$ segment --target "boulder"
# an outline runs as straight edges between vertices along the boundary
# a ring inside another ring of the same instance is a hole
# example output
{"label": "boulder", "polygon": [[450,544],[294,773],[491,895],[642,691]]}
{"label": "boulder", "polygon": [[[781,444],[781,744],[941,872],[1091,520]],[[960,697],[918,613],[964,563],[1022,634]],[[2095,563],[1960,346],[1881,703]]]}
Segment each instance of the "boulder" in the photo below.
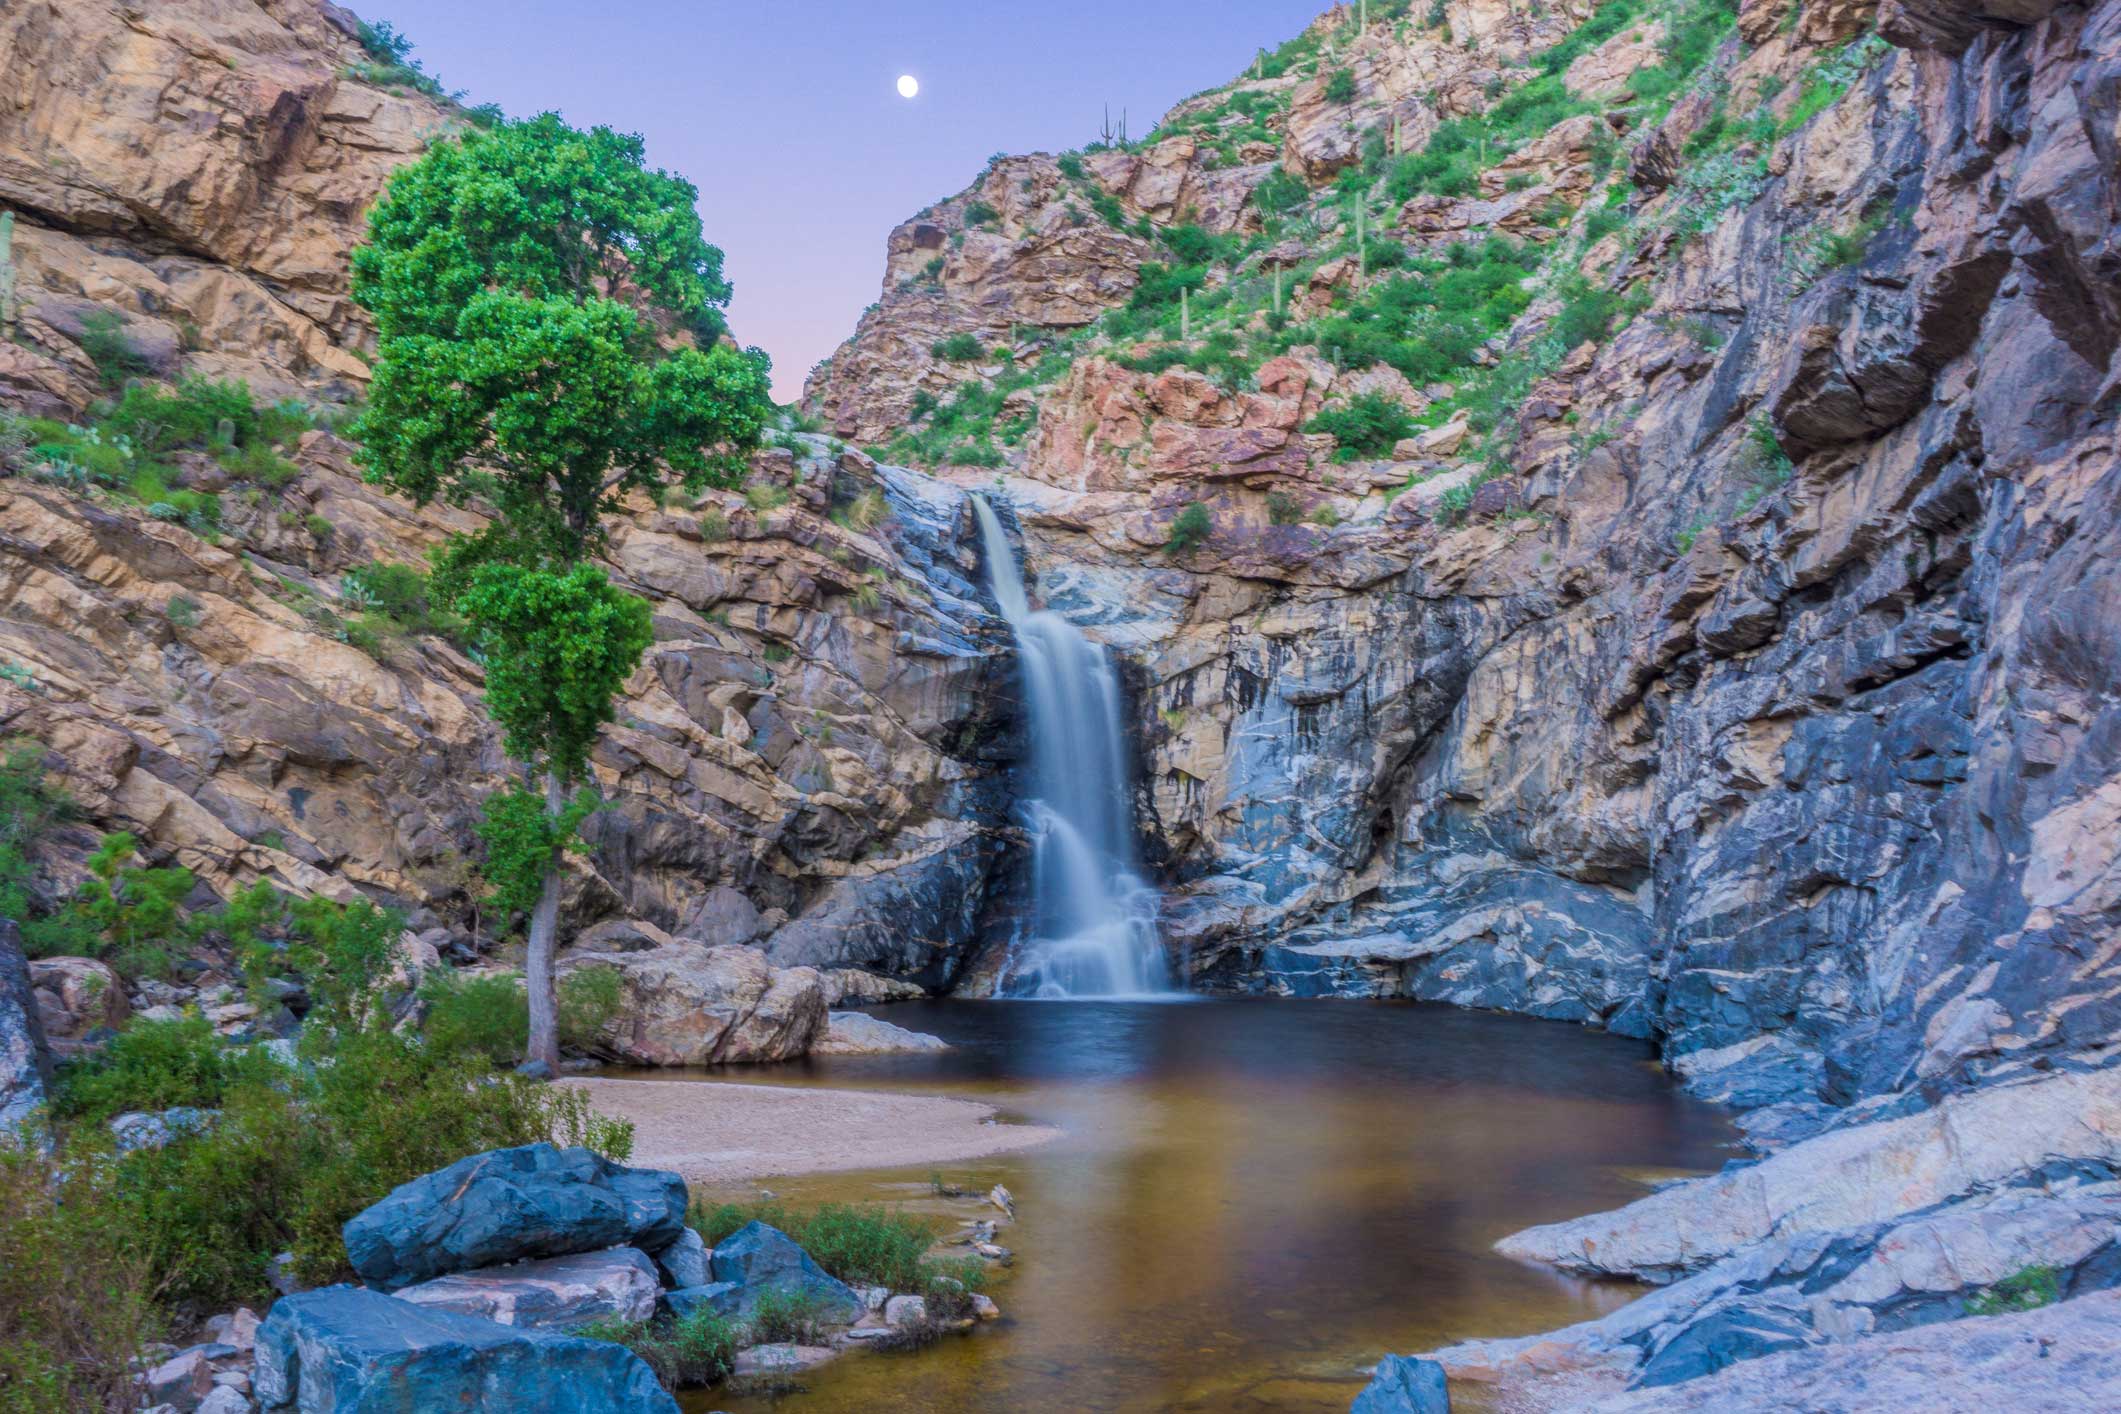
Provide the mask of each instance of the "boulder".
{"label": "boulder", "polygon": [[919,1327],[926,1323],[928,1316],[927,1305],[923,1297],[915,1295],[897,1295],[889,1298],[885,1304],[883,1315],[887,1324],[896,1329]]}
{"label": "boulder", "polygon": [[704,1310],[723,1315],[733,1315],[739,1310],[741,1285],[734,1282],[708,1282],[663,1293],[658,1308],[680,1321]]}
{"label": "boulder", "polygon": [[17,1133],[46,1102],[51,1080],[51,1060],[27,963],[22,951],[16,923],[0,918],[0,1138]]}
{"label": "boulder", "polygon": [[218,1117],[218,1111],[186,1107],[179,1107],[159,1112],[130,1112],[114,1117],[108,1124],[122,1154],[144,1149],[161,1149],[180,1136],[200,1133],[210,1128]]}
{"label": "boulder", "polygon": [[190,1347],[171,1356],[149,1370],[144,1377],[144,1394],[151,1403],[170,1406],[184,1414],[194,1411],[214,1388],[213,1373],[207,1347]]}
{"label": "boulder", "polygon": [[233,1386],[217,1385],[198,1405],[193,1414],[251,1414],[255,1407],[249,1397]]}
{"label": "boulder", "polygon": [[1389,1354],[1378,1365],[1371,1382],[1351,1405],[1350,1414],[1448,1414],[1450,1404],[1444,1368],[1435,1361]]}
{"label": "boulder", "polygon": [[622,1004],[592,1045],[597,1054],[628,1064],[667,1066],[780,1061],[805,1055],[826,1024],[826,1004],[818,972],[808,967],[775,969],[760,952],[740,946],[712,946],[666,938],[656,947],[605,952],[576,952],[562,963],[563,973],[599,966],[619,973]]}
{"label": "boulder", "polygon": [[948,1043],[933,1035],[916,1032],[859,1012],[829,1012],[826,1033],[812,1046],[812,1055],[867,1055],[938,1052],[950,1049]]}
{"label": "boulder", "polygon": [[603,1251],[543,1259],[449,1275],[397,1290],[396,1297],[430,1309],[448,1310],[522,1328],[571,1329],[607,1318],[640,1323],[654,1314],[660,1289],[654,1262],[633,1247],[615,1247]]}
{"label": "boulder", "polygon": [[65,1055],[84,1048],[96,1032],[121,1025],[130,1014],[124,984],[115,971],[102,962],[82,957],[56,957],[31,961],[29,970],[47,1039],[56,1054]]}
{"label": "boulder", "polygon": [[720,1242],[714,1248],[710,1269],[716,1282],[735,1284],[742,1289],[737,1293],[736,1309],[745,1315],[755,1308],[759,1297],[769,1292],[803,1294],[812,1299],[819,1319],[829,1323],[850,1324],[861,1317],[865,1309],[861,1298],[849,1287],[825,1273],[799,1245],[777,1229],[756,1220]]}
{"label": "boulder", "polygon": [[259,1332],[252,1388],[261,1409],[348,1414],[402,1414],[445,1409],[524,1409],[586,1414],[677,1414],[677,1406],[645,1363],[624,1347],[550,1331],[519,1329],[349,1286],[336,1286],[285,1298],[275,1304]]}
{"label": "boulder", "polygon": [[675,1173],[622,1167],[589,1150],[539,1143],[475,1155],[402,1185],[345,1224],[344,1235],[351,1266],[368,1283],[389,1291],[439,1276],[528,1259],[568,1255],[628,1244],[656,1254],[683,1234],[688,1190]]}
{"label": "boulder", "polygon": [[654,1260],[668,1288],[679,1289],[704,1285],[710,1280],[709,1267],[711,1253],[696,1230],[688,1226],[678,1238],[655,1255]]}

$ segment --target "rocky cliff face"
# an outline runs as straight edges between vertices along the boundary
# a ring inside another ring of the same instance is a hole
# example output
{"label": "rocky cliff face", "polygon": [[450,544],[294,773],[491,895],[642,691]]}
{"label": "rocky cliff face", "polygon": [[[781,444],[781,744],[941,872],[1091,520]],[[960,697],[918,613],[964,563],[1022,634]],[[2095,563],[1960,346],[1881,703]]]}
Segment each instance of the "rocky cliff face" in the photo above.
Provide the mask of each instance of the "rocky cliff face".
{"label": "rocky cliff face", "polygon": [[[866,967],[946,988],[976,948],[985,911],[1009,890],[1017,856],[1006,816],[1014,705],[1006,633],[980,604],[960,497],[820,438],[786,435],[756,459],[751,490],[640,505],[614,535],[614,577],[655,604],[657,640],[593,766],[610,808],[592,819],[567,900],[574,929],[610,922],[597,944],[664,933],[684,944],[758,944],[778,963]],[[0,495],[0,735],[34,738],[87,818],[39,856],[45,893],[70,890],[96,831],[130,829],[154,862],[183,864],[219,894],[261,877],[299,891],[359,891],[406,908],[430,942],[467,961],[492,935],[471,891],[478,803],[508,767],[480,704],[480,665],[445,634],[379,617],[356,572],[373,564],[418,564],[443,535],[476,522],[441,506],[420,512],[363,484],[328,422],[276,448],[285,465],[256,474],[179,452],[182,517],[117,481],[92,482],[17,436]],[[88,423],[114,387],[110,339],[123,346],[115,376],[244,378],[260,403],[288,396],[325,411],[360,395],[365,328],[346,296],[346,256],[387,173],[467,115],[403,83],[379,87],[352,15],[316,0],[198,0],[180,5],[29,4],[0,15],[0,204],[13,212],[14,338],[0,343],[0,393],[9,411]]]}
{"label": "rocky cliff face", "polygon": [[[1590,7],[1507,8],[1456,0],[1436,24],[1381,4],[1365,31],[1342,6],[1303,39],[1297,68],[1188,101],[1134,151],[1011,161],[896,234],[884,301],[812,383],[812,399],[847,435],[877,437],[929,393],[937,423],[987,398],[1008,492],[1026,526],[1045,599],[1128,651],[1141,668],[1144,814],[1173,882],[1166,933],[1207,986],[1438,998],[1578,1019],[1662,1038],[1679,1069],[1711,1095],[1785,1106],[1758,1120],[1763,1138],[1804,1132],[1827,1104],[1912,1105],[1941,1088],[2098,1049],[2113,1036],[2121,741],[2116,741],[2115,419],[2117,6],[1744,5],[1733,25],[1710,7],[1629,7],[1543,70],[1538,57],[1594,16]],[[1380,244],[1419,260],[1494,231],[1526,237],[1528,306],[1446,376],[1420,378],[1300,337],[1348,334],[1400,274],[1364,268]],[[1474,153],[1468,183],[1431,182],[1356,235],[1348,192],[1396,201],[1394,160],[1468,112],[1510,140]],[[1224,235],[1186,311],[1162,313],[1110,269],[1138,244],[1174,266],[1187,258],[1175,221]],[[1369,392],[1401,407],[1413,425],[1389,456],[1347,455],[1311,419]],[[1100,253],[1054,277],[1052,184],[1075,169]],[[1263,196],[1302,183],[1295,217],[1207,194],[1201,174]],[[961,332],[1005,347],[969,368],[928,347]],[[1559,89],[1558,122],[1519,134],[1508,122]],[[1208,510],[1198,547],[1167,550],[1180,510]],[[1701,53],[1663,103],[1648,101],[1691,41]],[[1068,291],[1070,311],[1027,329],[1050,286]],[[1000,215],[954,241],[971,201]],[[1583,319],[1587,289],[1616,317]]]}

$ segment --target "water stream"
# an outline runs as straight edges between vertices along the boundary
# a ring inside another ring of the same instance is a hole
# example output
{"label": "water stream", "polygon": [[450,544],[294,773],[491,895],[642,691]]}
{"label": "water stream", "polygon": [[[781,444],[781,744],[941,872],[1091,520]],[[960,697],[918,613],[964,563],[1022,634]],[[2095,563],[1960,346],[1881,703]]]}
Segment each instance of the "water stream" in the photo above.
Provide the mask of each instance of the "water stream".
{"label": "water stream", "polygon": [[996,511],[983,497],[973,496],[992,591],[1017,643],[1032,750],[1031,790],[1022,808],[1033,849],[1033,910],[1025,935],[1016,939],[996,987],[1002,996],[1041,998],[1120,998],[1169,994],[1174,987],[1156,935],[1156,895],[1138,868],[1130,810],[1126,748],[1118,674],[1107,652],[1057,613],[1033,608],[1018,564]]}

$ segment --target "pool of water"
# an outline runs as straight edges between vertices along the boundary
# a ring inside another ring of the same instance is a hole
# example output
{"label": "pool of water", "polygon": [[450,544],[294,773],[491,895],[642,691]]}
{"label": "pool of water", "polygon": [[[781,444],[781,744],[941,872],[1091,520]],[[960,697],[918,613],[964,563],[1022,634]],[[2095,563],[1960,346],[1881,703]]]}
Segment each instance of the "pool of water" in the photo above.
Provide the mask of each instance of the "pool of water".
{"label": "pool of water", "polygon": [[[947,1054],[880,1058],[818,1058],[791,1066],[719,1072],[712,1078],[965,1094],[999,1104],[1008,1116],[1060,1126],[1066,1137],[1027,1152],[944,1168],[941,1178],[972,1189],[1005,1182],[1018,1199],[1018,1220],[997,1238],[1018,1255],[991,1290],[1008,1319],[911,1355],[853,1354],[769,1396],[712,1390],[686,1401],[688,1411],[949,1414],[1001,1411],[1345,1411],[1374,1359],[1469,1337],[1521,1334],[1593,1316],[1635,1295],[1629,1286],[1581,1282],[1495,1256],[1490,1244],[1516,1228],[1626,1203],[1657,1177],[1718,1167],[1734,1134],[1719,1111],[1679,1094],[1644,1044],[1555,1023],[1412,1004],[1203,1000],[1178,1003],[937,1002],[895,1005],[877,1014],[953,1042]],[[927,1170],[768,1180],[781,1199],[884,1201],[958,1218],[973,1210],[934,1198]]]}

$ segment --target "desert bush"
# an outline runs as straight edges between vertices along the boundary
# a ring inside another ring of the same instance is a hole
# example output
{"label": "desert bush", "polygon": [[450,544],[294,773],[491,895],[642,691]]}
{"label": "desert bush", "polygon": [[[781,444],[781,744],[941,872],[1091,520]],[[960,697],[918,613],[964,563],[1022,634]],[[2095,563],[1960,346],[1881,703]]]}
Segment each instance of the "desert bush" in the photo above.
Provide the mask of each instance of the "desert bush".
{"label": "desert bush", "polygon": [[1213,528],[1212,518],[1206,506],[1198,501],[1186,505],[1174,519],[1166,548],[1170,553],[1181,554],[1190,552],[1206,540]]}
{"label": "desert bush", "polygon": [[681,1320],[660,1317],[645,1323],[632,1323],[614,1319],[592,1323],[576,1333],[584,1337],[623,1345],[642,1358],[663,1385],[672,1391],[707,1386],[727,1375],[734,1359],[737,1330],[732,1322],[709,1311],[699,1311]]}
{"label": "desert bush", "polygon": [[1380,392],[1369,392],[1357,396],[1342,406],[1321,410],[1305,427],[1306,431],[1332,435],[1339,442],[1341,452],[1351,455],[1374,457],[1388,456],[1397,442],[1414,434],[1416,426],[1411,415],[1400,401]]}

